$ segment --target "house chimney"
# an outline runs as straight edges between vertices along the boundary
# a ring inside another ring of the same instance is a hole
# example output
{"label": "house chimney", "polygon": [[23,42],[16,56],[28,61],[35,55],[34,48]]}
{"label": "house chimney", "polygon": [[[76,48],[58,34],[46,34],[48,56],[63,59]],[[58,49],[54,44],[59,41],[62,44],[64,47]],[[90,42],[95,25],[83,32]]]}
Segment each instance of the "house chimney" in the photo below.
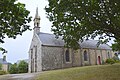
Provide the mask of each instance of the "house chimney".
{"label": "house chimney", "polygon": [[3,56],[3,61],[6,61],[6,53],[4,53]]}

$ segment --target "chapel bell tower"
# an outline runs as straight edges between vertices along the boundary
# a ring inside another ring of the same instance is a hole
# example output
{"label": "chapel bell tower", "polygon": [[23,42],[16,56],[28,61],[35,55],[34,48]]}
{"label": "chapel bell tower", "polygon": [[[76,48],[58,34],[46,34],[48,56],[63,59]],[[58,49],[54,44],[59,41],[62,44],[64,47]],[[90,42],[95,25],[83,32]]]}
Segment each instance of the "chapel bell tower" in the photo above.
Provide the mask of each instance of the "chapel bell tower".
{"label": "chapel bell tower", "polygon": [[38,8],[37,6],[36,11],[35,17],[33,21],[34,21],[34,27],[33,30],[34,28],[34,33],[39,33],[40,31],[40,17],[38,13]]}

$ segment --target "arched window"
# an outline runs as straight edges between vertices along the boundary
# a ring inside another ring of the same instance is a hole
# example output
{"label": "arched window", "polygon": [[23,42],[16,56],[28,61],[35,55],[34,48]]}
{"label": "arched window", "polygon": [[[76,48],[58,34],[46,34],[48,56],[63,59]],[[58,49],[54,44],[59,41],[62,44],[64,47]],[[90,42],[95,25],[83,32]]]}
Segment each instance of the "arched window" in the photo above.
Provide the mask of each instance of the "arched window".
{"label": "arched window", "polygon": [[33,57],[33,49],[31,49],[31,61]]}
{"label": "arched window", "polygon": [[88,61],[87,52],[85,49],[84,54],[84,61]]}
{"label": "arched window", "polygon": [[70,54],[68,48],[65,53],[65,56],[66,62],[70,62]]}
{"label": "arched window", "polygon": [[35,72],[37,72],[37,46],[35,46]]}
{"label": "arched window", "polygon": [[33,71],[33,49],[31,49],[31,74]]}
{"label": "arched window", "polygon": [[108,58],[110,58],[110,53],[108,51]]}

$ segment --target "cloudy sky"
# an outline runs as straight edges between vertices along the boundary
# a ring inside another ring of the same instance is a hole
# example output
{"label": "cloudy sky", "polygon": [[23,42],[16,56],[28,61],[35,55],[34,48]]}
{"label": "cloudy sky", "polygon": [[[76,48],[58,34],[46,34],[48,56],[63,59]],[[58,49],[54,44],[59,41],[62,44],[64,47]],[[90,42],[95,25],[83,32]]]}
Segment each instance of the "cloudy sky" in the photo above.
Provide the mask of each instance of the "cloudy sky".
{"label": "cloudy sky", "polygon": [[[7,49],[8,53],[7,54],[7,60],[8,62],[12,62],[13,63],[17,61],[17,60],[28,59],[28,52],[31,40],[33,35],[33,31],[27,31],[25,32],[24,32],[22,36],[17,36],[17,38],[15,39],[10,39],[6,38],[5,41],[4,45],[3,43],[2,46],[3,48]],[[41,32],[51,33],[51,24],[47,18],[46,17],[45,11],[44,8],[48,3],[47,0],[18,0],[18,1],[23,3],[26,4],[26,9],[30,11],[30,16],[32,16],[32,18],[33,16],[32,21],[34,17],[35,16],[36,8],[37,6],[38,8],[39,14],[41,18],[40,25],[41,28],[40,29]],[[31,20],[30,27],[31,25],[31,29],[33,29],[34,25],[33,24],[33,20],[32,22]],[[2,55],[0,52],[0,57],[2,57]]]}

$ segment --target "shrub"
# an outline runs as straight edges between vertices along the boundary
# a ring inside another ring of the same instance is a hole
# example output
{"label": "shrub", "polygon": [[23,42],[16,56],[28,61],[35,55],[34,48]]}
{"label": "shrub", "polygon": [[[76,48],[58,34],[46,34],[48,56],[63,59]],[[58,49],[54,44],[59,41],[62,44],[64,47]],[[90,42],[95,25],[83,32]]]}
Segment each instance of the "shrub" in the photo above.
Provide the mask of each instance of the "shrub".
{"label": "shrub", "polygon": [[1,70],[0,70],[0,75],[8,74],[6,73],[8,72]]}
{"label": "shrub", "polygon": [[10,74],[14,74],[18,73],[18,70],[16,62],[15,64],[11,65],[10,68],[9,72]]}
{"label": "shrub", "polygon": [[115,60],[115,63],[119,63],[120,61],[120,60]]}
{"label": "shrub", "polygon": [[107,58],[106,63],[111,64],[111,65],[115,63],[115,60],[113,59],[108,59]]}

